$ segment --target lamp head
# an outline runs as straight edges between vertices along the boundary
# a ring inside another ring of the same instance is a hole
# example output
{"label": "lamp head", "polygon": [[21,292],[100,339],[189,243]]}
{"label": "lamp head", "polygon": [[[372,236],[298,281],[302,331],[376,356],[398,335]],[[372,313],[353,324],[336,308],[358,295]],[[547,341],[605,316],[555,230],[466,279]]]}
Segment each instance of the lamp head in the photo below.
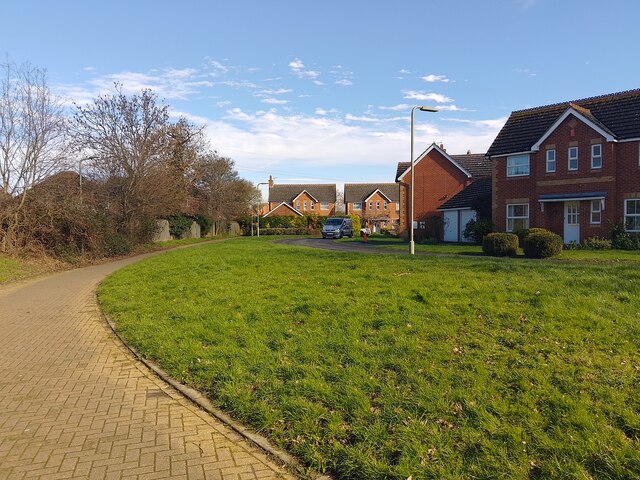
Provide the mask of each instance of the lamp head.
{"label": "lamp head", "polygon": [[419,109],[420,111],[431,112],[438,112],[438,109],[432,107],[420,106]]}

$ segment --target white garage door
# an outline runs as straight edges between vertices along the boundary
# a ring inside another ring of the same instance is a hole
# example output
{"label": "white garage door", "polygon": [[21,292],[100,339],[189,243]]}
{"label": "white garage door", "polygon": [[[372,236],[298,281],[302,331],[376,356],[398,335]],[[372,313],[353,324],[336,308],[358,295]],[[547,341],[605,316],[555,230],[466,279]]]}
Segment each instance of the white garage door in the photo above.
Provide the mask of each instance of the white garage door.
{"label": "white garage door", "polygon": [[459,227],[458,222],[458,211],[444,211],[444,241],[449,242],[458,242],[458,231]]}

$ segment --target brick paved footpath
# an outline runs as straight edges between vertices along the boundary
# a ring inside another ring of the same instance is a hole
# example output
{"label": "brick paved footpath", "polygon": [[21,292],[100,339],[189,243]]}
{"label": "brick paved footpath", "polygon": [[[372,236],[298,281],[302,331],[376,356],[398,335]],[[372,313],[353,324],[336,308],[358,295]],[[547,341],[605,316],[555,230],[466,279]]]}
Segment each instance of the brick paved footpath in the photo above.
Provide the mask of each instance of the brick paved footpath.
{"label": "brick paved footpath", "polygon": [[159,379],[132,356],[111,331],[98,310],[95,293],[97,285],[106,275],[137,259],[130,259],[57,274],[42,279],[0,289],[0,479],[241,479],[293,478],[257,448],[245,442],[243,438],[197,407]]}

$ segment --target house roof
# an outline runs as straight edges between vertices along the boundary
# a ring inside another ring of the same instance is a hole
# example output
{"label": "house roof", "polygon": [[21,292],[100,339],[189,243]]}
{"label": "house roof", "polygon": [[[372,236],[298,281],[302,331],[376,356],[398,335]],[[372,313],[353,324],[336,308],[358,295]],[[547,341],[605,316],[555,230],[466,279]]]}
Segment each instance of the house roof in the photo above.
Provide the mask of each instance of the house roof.
{"label": "house roof", "polygon": [[326,202],[335,203],[336,199],[336,184],[278,184],[269,188],[269,202],[290,202],[304,191],[305,191],[319,202]]}
{"label": "house roof", "polygon": [[[478,178],[491,175],[491,164],[484,154],[470,154],[452,155],[447,155],[452,159],[460,166],[470,174],[472,178]],[[410,162],[399,162],[397,167],[396,178],[397,182],[402,174],[410,168]]]}
{"label": "house roof", "polygon": [[493,156],[530,151],[533,147],[568,109],[572,109],[619,140],[640,138],[640,89],[627,91],[565,102],[522,110],[512,112],[509,118],[487,152],[487,156]]}
{"label": "house roof", "polygon": [[392,202],[399,202],[399,185],[395,183],[365,183],[361,184],[344,184],[344,203],[355,202],[363,202],[376,191],[378,190]]}
{"label": "house roof", "polygon": [[490,196],[492,192],[492,181],[491,177],[484,177],[475,181],[459,192],[438,208],[438,210],[445,210],[458,209],[473,208],[476,203],[476,201],[483,197]]}
{"label": "house roof", "polygon": [[271,216],[271,214],[278,210],[281,207],[287,208],[297,215],[299,216],[303,216],[303,214],[293,207],[286,202],[282,202],[275,207],[265,214],[264,213],[263,218]]}

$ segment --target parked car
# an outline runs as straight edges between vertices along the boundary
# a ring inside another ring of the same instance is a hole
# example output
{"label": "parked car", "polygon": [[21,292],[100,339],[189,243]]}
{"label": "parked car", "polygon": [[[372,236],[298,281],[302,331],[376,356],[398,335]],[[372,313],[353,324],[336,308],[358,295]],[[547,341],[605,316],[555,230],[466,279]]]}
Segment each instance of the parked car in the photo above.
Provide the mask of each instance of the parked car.
{"label": "parked car", "polygon": [[353,227],[351,218],[331,217],[327,219],[322,228],[322,238],[341,238],[344,236],[353,237]]}

